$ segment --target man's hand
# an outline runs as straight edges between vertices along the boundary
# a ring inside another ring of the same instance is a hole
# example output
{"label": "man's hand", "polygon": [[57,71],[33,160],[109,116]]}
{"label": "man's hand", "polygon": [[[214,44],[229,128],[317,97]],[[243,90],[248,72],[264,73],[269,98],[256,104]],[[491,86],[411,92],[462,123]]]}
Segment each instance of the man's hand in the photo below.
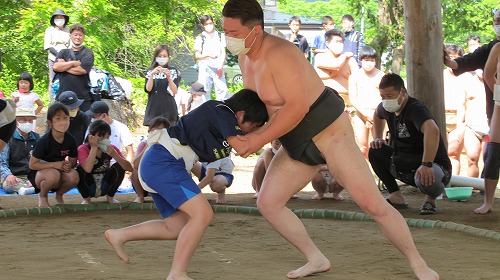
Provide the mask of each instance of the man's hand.
{"label": "man's hand", "polygon": [[18,182],[18,180],[16,176],[12,174],[10,174],[5,178],[5,182],[10,186],[15,186]]}
{"label": "man's hand", "polygon": [[388,145],[388,144],[384,139],[380,138],[377,138],[373,140],[370,144],[370,148],[374,149],[378,149],[382,147],[384,145]]}
{"label": "man's hand", "polygon": [[259,140],[259,135],[257,134],[251,133],[253,134],[241,135],[237,135],[237,138],[245,143],[244,147],[237,151],[236,155],[245,158],[249,156],[249,155],[258,151],[265,145],[261,144]]}
{"label": "man's hand", "polygon": [[416,171],[415,175],[415,179],[420,179],[420,181],[422,186],[430,186],[435,180],[435,175],[432,167],[428,167],[421,165]]}

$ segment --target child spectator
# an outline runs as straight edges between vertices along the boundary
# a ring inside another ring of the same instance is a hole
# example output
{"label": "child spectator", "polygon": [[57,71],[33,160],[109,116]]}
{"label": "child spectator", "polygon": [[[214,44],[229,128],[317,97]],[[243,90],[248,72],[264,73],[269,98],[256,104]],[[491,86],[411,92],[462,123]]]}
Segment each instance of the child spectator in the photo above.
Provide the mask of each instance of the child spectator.
{"label": "child spectator", "polygon": [[213,211],[198,186],[189,175],[196,158],[203,162],[212,162],[221,158],[229,156],[232,148],[240,152],[246,145],[236,136],[245,134],[256,130],[269,119],[265,105],[253,90],[243,89],[224,102],[212,100],[206,102],[196,109],[180,119],[174,126],[161,130],[153,131],[148,138],[148,147],[143,154],[139,169],[139,178],[144,188],[150,191],[156,206],[164,220],[152,220],[120,229],[111,229],[105,232],[105,237],[112,246],[119,258],[126,262],[130,262],[124,247],[126,242],[136,240],[177,240],[171,268],[167,279],[188,279],[187,270],[191,259],[205,231],[208,227],[213,217]]}
{"label": "child spectator", "polygon": [[67,132],[70,123],[70,119],[68,109],[61,103],[55,102],[48,108],[47,115],[47,124],[50,129],[37,141],[33,150],[29,165],[30,170],[27,177],[35,189],[35,193],[39,193],[38,207],[50,207],[48,200],[48,195],[49,191],[56,191],[56,204],[63,204],[63,194],[77,185],[79,179],[78,174],[73,168],[76,166],[78,153],[76,143],[73,137]]}
{"label": "child spectator", "polygon": [[281,142],[277,139],[276,139],[271,142],[271,147],[264,149],[257,160],[254,168],[252,182],[252,186],[256,193],[252,196],[256,199],[258,198],[261,185],[270,163],[275,154],[276,154],[281,146]]}
{"label": "child spectator", "polygon": [[316,192],[312,199],[319,200],[323,199],[325,193],[332,192],[333,199],[340,201],[344,200],[344,197],[340,193],[344,188],[337,182],[328,169],[327,165],[322,165],[318,173],[312,179],[311,183]]}
{"label": "child spectator", "polygon": [[[137,148],[136,157],[134,158],[132,174],[131,179],[132,185],[138,197],[132,202],[137,203],[144,203],[144,197],[148,195],[147,191],[143,189],[138,177],[138,167],[144,151],[147,145],[147,138],[139,143]],[[170,124],[167,118],[163,117],[156,117],[151,120],[148,130],[148,133],[151,133],[152,131],[159,130],[170,127]]]}
{"label": "child spectator", "polygon": [[207,162],[197,162],[193,168],[193,173],[197,176],[199,180],[198,187],[202,190],[206,185],[210,185],[211,190],[217,193],[217,197],[216,204],[226,204],[225,194],[225,190],[232,185],[234,177],[232,173],[234,169],[234,164],[229,156],[209,163]]}
{"label": "child spectator", "polygon": [[66,106],[69,112],[70,116],[70,125],[68,131],[75,139],[78,146],[83,144],[85,138],[86,132],[91,122],[90,117],[80,110],[80,105],[83,105],[84,100],[78,98],[75,92],[71,91],[64,91],[58,95],[56,100],[60,102]]}
{"label": "child spectator", "polygon": [[34,109],[34,106],[36,103],[37,107],[35,110],[35,115],[39,114],[44,106],[38,94],[34,92],[30,92],[34,89],[34,84],[32,75],[26,72],[25,72],[20,75],[18,79],[17,86],[18,91],[12,92],[12,99],[16,102],[16,106],[30,109]]}
{"label": "child spectator", "polygon": [[[91,196],[96,197],[105,195],[108,203],[120,203],[114,197],[124,177],[126,171],[132,171],[132,165],[123,156],[121,152],[116,146],[112,145],[109,139],[111,132],[110,126],[104,120],[96,120],[89,125],[89,133],[83,144],[78,147],[78,160],[79,164],[77,170],[80,179],[78,185],[78,189],[83,198],[82,204],[89,204],[91,201]],[[116,161],[114,164],[110,164],[112,159]]]}

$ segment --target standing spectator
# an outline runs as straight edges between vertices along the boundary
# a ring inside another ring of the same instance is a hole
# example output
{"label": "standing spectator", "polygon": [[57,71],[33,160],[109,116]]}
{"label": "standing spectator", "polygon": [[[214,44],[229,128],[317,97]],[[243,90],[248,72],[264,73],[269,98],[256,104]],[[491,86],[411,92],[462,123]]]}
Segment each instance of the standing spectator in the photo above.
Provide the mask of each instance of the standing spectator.
{"label": "standing spectator", "polygon": [[[89,204],[91,201],[91,197],[95,197],[106,196],[107,203],[120,203],[114,197],[120,185],[124,178],[125,171],[132,171],[132,164],[124,158],[120,150],[115,146],[111,144],[109,139],[111,132],[110,126],[104,120],[95,120],[89,127],[89,133],[84,143],[78,147],[78,164],[77,171],[79,175],[78,189],[83,199],[82,204]],[[114,164],[110,163],[112,159],[116,160]]]}
{"label": "standing spectator", "polygon": [[[387,188],[390,194],[386,200],[397,209],[408,208],[407,203],[397,184],[396,179],[408,184],[419,188],[426,196],[425,201],[420,209],[420,215],[437,214],[436,199],[443,192],[451,177],[451,163],[438,127],[425,104],[410,96],[405,88],[403,79],[397,74],[387,74],[382,79],[379,86],[382,102],[378,107],[373,118],[373,126],[374,140],[370,143],[369,160],[374,171]],[[390,133],[390,141],[383,139],[383,133],[386,122]]]}
{"label": "standing spectator", "polygon": [[89,73],[94,63],[94,52],[84,46],[85,28],[80,24],[74,24],[70,29],[71,47],[68,49],[61,50],[57,55],[56,60],[53,66],[54,72],[60,73],[60,85],[56,96],[65,91],[72,91],[76,93],[79,99],[85,100],[80,106],[80,110],[84,112],[88,110],[93,101],[101,99],[96,95],[92,94],[90,90],[90,84]]}
{"label": "standing spectator", "polygon": [[326,45],[326,35],[325,37],[326,32],[335,28],[335,25],[333,20],[331,16],[324,16],[322,19],[322,29],[323,29],[321,34],[316,35],[312,46],[312,51],[315,55],[318,53],[323,53],[327,51],[328,51],[328,49]]}
{"label": "standing spectator", "polygon": [[69,29],[67,25],[69,21],[69,16],[65,14],[63,10],[57,9],[52,16],[50,20],[50,26],[45,30],[44,43],[44,48],[48,53],[49,86],[48,88],[50,104],[54,101],[54,97],[55,93],[53,93],[52,88],[52,82],[54,78],[55,73],[53,69],[53,65],[59,52],[63,49],[68,49],[70,46],[70,34]]}
{"label": "standing spectator", "polygon": [[91,121],[99,120],[100,119],[105,121],[110,126],[111,130],[111,134],[109,138],[112,144],[117,147],[121,152],[124,148],[126,151],[126,159],[132,163],[134,158],[133,139],[129,129],[126,125],[116,120],[112,119],[109,113],[109,106],[103,101],[97,101],[92,104],[90,109],[85,113],[92,118]]}
{"label": "standing spectator", "polygon": [[477,48],[481,46],[481,42],[480,37],[479,37],[475,35],[471,35],[467,38],[468,52],[469,53],[473,53]]}
{"label": "standing spectator", "polygon": [[2,187],[6,193],[30,194],[34,194],[34,189],[29,181],[27,177],[29,170],[29,160],[34,146],[39,137],[39,135],[33,131],[34,127],[32,122],[37,118],[32,109],[24,108],[17,108],[16,113],[16,118],[17,128],[7,145],[0,155],[1,171]]}
{"label": "standing spectator", "polygon": [[[10,99],[5,99],[1,98],[0,101],[0,152],[5,148],[10,139],[14,133],[16,128],[16,118],[15,114],[16,112],[16,106],[14,101]],[[0,209],[2,209],[1,205]]]}
{"label": "standing spectator", "polygon": [[339,30],[333,29],[326,32],[326,44],[328,48],[327,52],[316,55],[314,64],[316,71],[323,82],[325,86],[327,86],[337,91],[341,95],[344,100],[345,104],[349,106],[350,102],[348,92],[348,81],[351,74],[358,70],[358,65],[350,52],[346,53],[342,53],[344,46],[344,34]]}
{"label": "standing spectator", "polygon": [[289,19],[289,24],[288,24],[291,31],[291,33],[287,34],[285,34],[283,38],[287,40],[297,46],[303,54],[304,54],[305,58],[309,60],[309,45],[306,38],[303,35],[299,34],[300,29],[301,25],[301,21],[299,17],[298,16],[294,16]]}
{"label": "standing spectator", "polygon": [[199,181],[198,186],[201,189],[210,184],[211,191],[218,193],[217,194],[216,204],[226,204],[225,192],[232,184],[234,177],[232,173],[234,169],[234,164],[232,161],[230,156],[223,158],[209,163],[207,162],[197,162],[193,167],[192,172],[197,176]]}
{"label": "standing spectator", "polygon": [[12,98],[16,103],[17,108],[26,108],[31,110],[35,109],[34,108],[35,103],[37,106],[35,110],[35,115],[39,114],[44,106],[38,94],[32,91],[34,87],[34,84],[32,75],[26,72],[25,72],[20,75],[18,79],[17,86],[18,91],[12,93]]}
{"label": "standing spectator", "polygon": [[359,56],[361,63],[361,69],[352,74],[349,78],[349,98],[355,110],[356,116],[353,121],[357,143],[366,159],[368,158],[369,139],[369,135],[373,125],[373,116],[376,108],[381,101],[379,89],[380,81],[384,75],[384,73],[376,68],[377,51],[369,46],[364,46],[360,51]]}
{"label": "standing spectator", "polygon": [[55,102],[48,108],[47,115],[47,124],[50,130],[40,137],[36,143],[31,156],[29,164],[30,170],[27,177],[35,189],[35,193],[39,193],[38,204],[39,207],[50,207],[48,200],[48,194],[51,190],[56,192],[55,196],[57,204],[64,204],[63,195],[78,184],[78,173],[73,168],[76,166],[78,153],[76,143],[73,137],[67,132],[70,122],[69,112],[65,106],[59,102]]}
{"label": "standing spectator", "polygon": [[145,79],[145,90],[148,94],[148,98],[147,105],[144,117],[143,125],[148,126],[152,119],[159,116],[165,117],[173,124],[177,121],[178,117],[177,105],[174,96],[177,94],[179,85],[181,80],[181,75],[178,69],[173,67],[169,66],[169,61],[170,55],[168,47],[165,45],[158,45],[154,53],[153,60],[149,69],[147,70]]}
{"label": "standing spectator", "polygon": [[363,33],[356,31],[354,26],[355,24],[352,15],[347,14],[342,17],[342,30],[345,34],[345,41],[344,48],[343,52],[351,52],[354,58],[357,62],[359,66],[361,65],[360,61],[358,57],[359,52],[365,44]]}
{"label": "standing spectator", "polygon": [[224,65],[226,57],[226,42],[225,35],[214,28],[213,18],[208,15],[203,15],[200,19],[203,31],[200,35],[196,37],[194,45],[195,55],[196,59],[198,59],[198,82],[202,83],[206,91],[205,96],[206,101],[211,100],[212,86],[215,91],[216,100],[221,101],[225,99],[228,92],[224,70]]}
{"label": "standing spectator", "polygon": [[69,112],[70,118],[70,125],[68,131],[75,139],[77,146],[83,144],[86,132],[91,122],[90,117],[84,113],[79,109],[80,105],[85,101],[77,98],[77,94],[72,91],[64,91],[58,96],[56,100],[65,105]]}

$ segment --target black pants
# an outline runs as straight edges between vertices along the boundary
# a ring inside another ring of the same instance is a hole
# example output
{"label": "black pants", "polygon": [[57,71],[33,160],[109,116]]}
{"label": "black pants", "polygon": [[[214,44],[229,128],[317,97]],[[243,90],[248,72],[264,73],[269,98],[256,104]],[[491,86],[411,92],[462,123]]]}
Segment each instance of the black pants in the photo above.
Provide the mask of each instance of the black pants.
{"label": "black pants", "polygon": [[[124,178],[125,171],[118,163],[114,163],[104,174],[101,185],[102,187],[101,192],[99,196],[107,195],[113,198],[116,193]],[[87,173],[81,166],[77,166],[77,170],[80,179],[77,187],[80,193],[83,198],[96,197],[96,183],[92,173]]]}
{"label": "black pants", "polygon": [[393,148],[387,145],[383,145],[381,148],[375,149],[370,148],[368,154],[369,161],[375,173],[383,183],[386,187],[390,194],[400,190],[396,181],[396,177],[391,173],[391,163],[392,165],[391,157],[393,153]]}

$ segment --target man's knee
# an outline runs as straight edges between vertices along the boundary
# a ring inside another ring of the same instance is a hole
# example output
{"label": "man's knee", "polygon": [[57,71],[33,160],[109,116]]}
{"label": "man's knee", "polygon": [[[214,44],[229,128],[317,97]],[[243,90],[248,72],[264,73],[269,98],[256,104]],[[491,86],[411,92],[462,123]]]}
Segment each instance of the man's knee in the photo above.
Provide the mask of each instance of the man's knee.
{"label": "man's knee", "polygon": [[484,178],[487,179],[496,180],[499,178],[500,160],[500,143],[490,142],[489,143],[489,148],[488,152],[487,159],[484,169]]}
{"label": "man's knee", "polygon": [[424,186],[421,184],[420,179],[415,178],[415,183],[422,193],[430,196],[431,197],[435,198],[442,194],[445,186],[443,182],[444,173],[440,166],[433,164],[433,169],[435,177],[435,181],[429,186]]}
{"label": "man's knee", "polygon": [[381,161],[381,160],[385,161],[389,160],[392,154],[392,149],[390,146],[384,145],[381,147],[376,149],[372,148],[369,148],[368,153],[368,157],[369,161],[373,166],[373,164]]}

